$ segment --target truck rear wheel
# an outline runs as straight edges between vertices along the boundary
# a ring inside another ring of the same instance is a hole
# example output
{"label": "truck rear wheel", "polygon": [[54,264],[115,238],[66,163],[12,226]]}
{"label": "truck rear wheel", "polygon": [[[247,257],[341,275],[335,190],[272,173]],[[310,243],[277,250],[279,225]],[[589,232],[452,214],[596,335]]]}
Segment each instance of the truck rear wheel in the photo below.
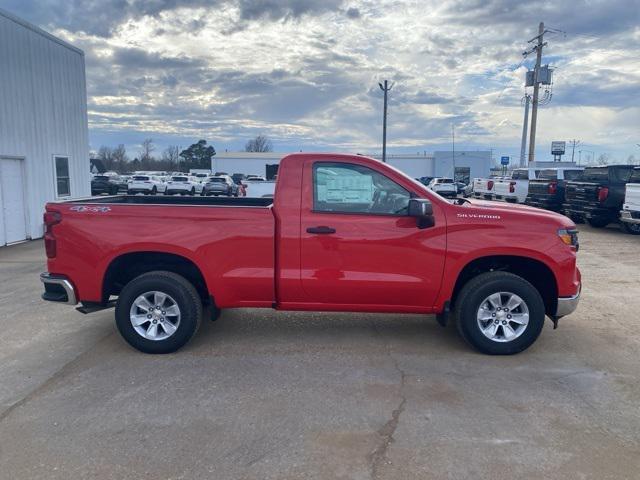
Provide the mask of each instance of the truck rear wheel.
{"label": "truck rear wheel", "polygon": [[461,290],[455,304],[455,315],[458,332],[470,344],[482,353],[497,355],[508,355],[521,352],[533,344],[540,334],[544,324],[545,308],[543,300],[536,288],[523,278],[507,272],[487,272],[479,275],[468,282]]}
{"label": "truck rear wheel", "polygon": [[202,316],[202,302],[194,286],[182,276],[166,271],[153,271],[141,275],[133,279],[122,289],[116,305],[115,314],[117,327],[122,336],[131,346],[145,353],[170,353],[176,351],[188,342],[196,332],[200,324]]}
{"label": "truck rear wheel", "polygon": [[602,228],[606,227],[610,222],[611,224],[611,219],[607,217],[591,217],[593,218],[588,218],[587,221],[589,225],[595,228]]}

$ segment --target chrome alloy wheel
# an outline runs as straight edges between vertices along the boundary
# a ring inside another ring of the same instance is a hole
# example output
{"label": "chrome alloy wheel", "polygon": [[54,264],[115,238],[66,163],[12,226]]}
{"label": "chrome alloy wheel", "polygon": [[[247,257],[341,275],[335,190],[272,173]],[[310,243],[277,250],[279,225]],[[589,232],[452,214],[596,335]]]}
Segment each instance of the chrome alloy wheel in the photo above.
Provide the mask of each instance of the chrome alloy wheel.
{"label": "chrome alloy wheel", "polygon": [[510,292],[497,292],[484,299],[479,308],[477,314],[477,324],[484,336],[495,342],[509,342],[514,340],[522,335],[526,329],[529,321],[529,310],[526,304],[522,298],[515,294]]}
{"label": "chrome alloy wheel", "polygon": [[177,330],[180,323],[181,313],[178,305],[172,297],[160,291],[149,291],[138,296],[133,303],[130,310],[130,321],[135,331],[141,336],[146,339],[156,341],[164,340],[172,336]]}

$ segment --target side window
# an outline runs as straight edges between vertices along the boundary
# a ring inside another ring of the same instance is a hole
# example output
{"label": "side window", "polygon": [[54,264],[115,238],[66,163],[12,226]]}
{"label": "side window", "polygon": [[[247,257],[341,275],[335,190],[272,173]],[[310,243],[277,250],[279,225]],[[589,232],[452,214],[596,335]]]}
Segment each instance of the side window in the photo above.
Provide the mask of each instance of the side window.
{"label": "side window", "polygon": [[57,156],[53,158],[55,163],[56,185],[57,197],[71,196],[70,187],[69,164],[69,159],[66,157],[61,157]]}
{"label": "side window", "polygon": [[313,171],[313,178],[314,194],[313,205],[314,211],[323,212],[380,214],[393,215],[406,215],[411,195],[407,190],[385,176],[367,167],[354,164],[319,162],[314,164]]}

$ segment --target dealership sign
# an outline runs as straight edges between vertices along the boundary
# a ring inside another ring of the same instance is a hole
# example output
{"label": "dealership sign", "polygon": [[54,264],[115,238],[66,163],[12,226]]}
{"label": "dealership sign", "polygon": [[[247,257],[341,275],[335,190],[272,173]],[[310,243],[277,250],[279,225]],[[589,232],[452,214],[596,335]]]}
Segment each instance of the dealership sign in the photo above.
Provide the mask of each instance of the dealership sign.
{"label": "dealership sign", "polygon": [[564,141],[553,141],[551,147],[551,154],[554,155],[564,155],[565,153],[566,146],[566,142]]}

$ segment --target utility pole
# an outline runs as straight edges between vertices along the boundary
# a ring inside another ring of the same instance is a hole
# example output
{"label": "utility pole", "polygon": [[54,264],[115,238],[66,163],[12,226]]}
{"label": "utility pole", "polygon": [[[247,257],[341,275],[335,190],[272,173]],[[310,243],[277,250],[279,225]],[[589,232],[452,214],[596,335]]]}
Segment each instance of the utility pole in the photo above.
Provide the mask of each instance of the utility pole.
{"label": "utility pole", "polygon": [[529,143],[529,156],[528,161],[531,162],[535,160],[535,141],[537,122],[537,116],[540,80],[539,78],[542,56],[542,48],[546,45],[543,41],[543,37],[545,32],[544,27],[544,23],[540,21],[539,28],[539,35],[528,41],[528,44],[537,40],[537,44],[526,54],[536,51],[536,61],[534,73],[534,87],[532,103],[531,129]]}
{"label": "utility pole", "polygon": [[581,145],[581,141],[573,139],[570,143],[572,150],[571,162],[574,162],[574,158],[575,150],[576,146],[580,146]]}
{"label": "utility pole", "polygon": [[523,168],[526,164],[525,158],[526,154],[527,134],[528,126],[529,108],[531,97],[529,94],[525,94],[525,111],[524,116],[522,136],[521,145],[520,159],[519,166]]}
{"label": "utility pole", "polygon": [[384,164],[386,161],[386,143],[387,121],[387,111],[388,97],[388,93],[394,85],[388,86],[388,80],[384,80],[384,86],[381,82],[379,85],[380,89],[384,92],[384,98],[383,121],[383,137],[382,160]]}
{"label": "utility pole", "polygon": [[455,177],[455,131],[454,129],[455,127],[453,123],[451,127],[452,129],[452,166],[453,170],[452,177],[455,183],[456,180]]}

